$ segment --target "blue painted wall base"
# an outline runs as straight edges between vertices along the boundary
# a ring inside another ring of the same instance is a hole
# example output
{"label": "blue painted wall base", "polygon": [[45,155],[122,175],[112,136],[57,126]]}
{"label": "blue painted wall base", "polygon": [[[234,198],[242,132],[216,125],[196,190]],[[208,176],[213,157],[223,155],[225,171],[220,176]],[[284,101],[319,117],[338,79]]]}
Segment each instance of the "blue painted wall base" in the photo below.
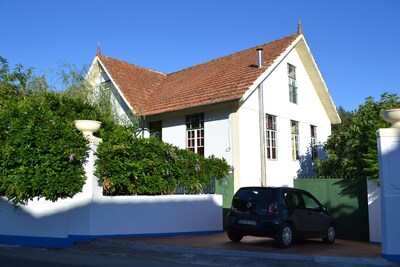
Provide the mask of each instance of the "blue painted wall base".
{"label": "blue painted wall base", "polygon": [[387,260],[390,261],[400,261],[400,255],[386,254],[382,254],[382,257]]}
{"label": "blue painted wall base", "polygon": [[132,237],[155,236],[167,236],[188,235],[192,235],[213,234],[222,233],[222,231],[205,231],[203,232],[183,232],[169,233],[147,234],[133,234],[111,235],[85,236],[83,235],[71,235],[66,238],[40,237],[22,236],[0,235],[0,244],[14,245],[28,247],[56,248],[68,248],[73,246],[77,242],[82,242],[87,241],[91,239],[98,238],[113,238]]}

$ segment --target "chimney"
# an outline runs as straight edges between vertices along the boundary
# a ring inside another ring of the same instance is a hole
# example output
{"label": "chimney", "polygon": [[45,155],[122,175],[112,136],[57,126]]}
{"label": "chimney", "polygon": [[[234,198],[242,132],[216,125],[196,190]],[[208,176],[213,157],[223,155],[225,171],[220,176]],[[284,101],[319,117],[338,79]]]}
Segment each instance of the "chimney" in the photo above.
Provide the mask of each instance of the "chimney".
{"label": "chimney", "polygon": [[261,68],[262,66],[262,50],[264,49],[260,48],[255,49],[257,50],[258,54],[258,68]]}

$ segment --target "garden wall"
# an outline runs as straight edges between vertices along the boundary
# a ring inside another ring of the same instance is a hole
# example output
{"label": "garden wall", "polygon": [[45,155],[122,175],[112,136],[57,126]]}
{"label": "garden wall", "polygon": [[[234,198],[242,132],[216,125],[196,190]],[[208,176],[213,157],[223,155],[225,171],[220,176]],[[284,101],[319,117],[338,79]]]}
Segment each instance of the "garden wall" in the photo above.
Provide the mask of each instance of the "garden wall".
{"label": "garden wall", "polygon": [[75,241],[80,241],[98,237],[166,235],[206,233],[223,232],[222,219],[222,195],[176,195],[154,196],[121,196],[111,197],[102,195],[102,189],[97,183],[97,178],[93,176],[93,168],[95,160],[94,153],[97,146],[92,143],[88,160],[85,166],[87,179],[82,192],[69,199],[52,202],[40,199],[30,201],[24,206],[13,207],[11,203],[4,199],[0,198],[0,243],[26,246],[62,248],[72,246]]}
{"label": "garden wall", "polygon": [[82,201],[71,200],[52,202],[40,200],[31,201],[25,206],[15,209],[4,199],[0,199],[0,243],[28,246],[51,247],[68,247],[73,245],[74,241],[100,237],[187,234],[221,232],[223,228],[222,223],[222,195],[172,195],[170,196],[144,196],[96,197]]}

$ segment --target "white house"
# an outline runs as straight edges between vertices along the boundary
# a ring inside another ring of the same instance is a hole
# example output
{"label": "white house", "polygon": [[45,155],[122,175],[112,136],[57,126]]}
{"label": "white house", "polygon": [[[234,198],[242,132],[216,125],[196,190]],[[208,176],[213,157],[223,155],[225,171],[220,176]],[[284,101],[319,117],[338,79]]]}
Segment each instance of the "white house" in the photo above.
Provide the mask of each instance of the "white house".
{"label": "white house", "polygon": [[340,118],[322,76],[312,55],[299,24],[297,33],[283,38],[168,74],[148,69],[100,54],[100,48],[88,73],[88,81],[98,90],[103,83],[110,89],[112,100],[121,117],[129,120],[139,116],[141,127],[149,129],[150,133],[181,148],[187,148],[205,156],[213,155],[225,158],[234,168],[234,191],[243,186],[293,186],[293,177],[312,175],[312,158],[324,156],[320,146],[331,133],[331,125],[340,123]]}

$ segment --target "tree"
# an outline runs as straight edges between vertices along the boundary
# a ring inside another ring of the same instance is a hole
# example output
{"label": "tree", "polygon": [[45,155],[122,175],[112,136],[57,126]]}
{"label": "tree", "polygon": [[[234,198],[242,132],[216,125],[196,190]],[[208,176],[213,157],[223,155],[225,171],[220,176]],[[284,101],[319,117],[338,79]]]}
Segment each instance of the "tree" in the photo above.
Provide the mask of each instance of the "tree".
{"label": "tree", "polygon": [[0,106],[8,99],[18,95],[25,91],[28,83],[32,76],[32,69],[25,70],[21,64],[16,65],[12,71],[10,70],[8,60],[0,56]]}
{"label": "tree", "polygon": [[317,160],[316,169],[319,176],[323,176],[335,178],[369,178],[378,179],[379,175],[376,134],[376,131],[380,128],[384,128],[390,126],[382,118],[380,112],[386,109],[400,107],[400,103],[399,96],[395,94],[383,93],[379,101],[375,101],[373,97],[366,98],[365,103],[360,105],[357,110],[349,112],[341,108],[337,109],[342,119],[342,124],[334,127],[332,134],[328,139],[324,147],[327,155],[327,159],[321,159]]}

